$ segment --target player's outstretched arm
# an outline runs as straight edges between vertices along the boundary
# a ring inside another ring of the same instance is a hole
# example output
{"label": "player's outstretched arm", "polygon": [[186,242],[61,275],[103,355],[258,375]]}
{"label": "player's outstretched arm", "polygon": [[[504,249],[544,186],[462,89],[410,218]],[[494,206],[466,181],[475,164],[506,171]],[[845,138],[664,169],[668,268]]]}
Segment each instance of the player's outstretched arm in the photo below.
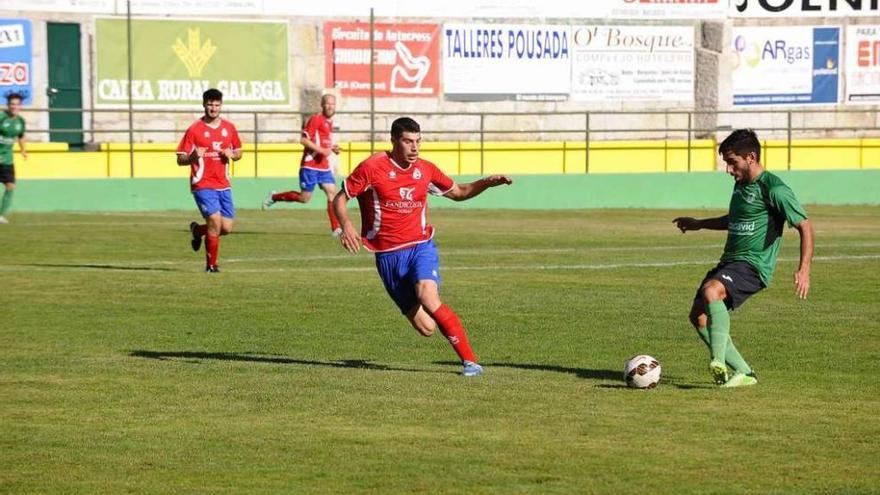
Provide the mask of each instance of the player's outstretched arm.
{"label": "player's outstretched arm", "polygon": [[673,220],[673,222],[682,233],[693,230],[707,229],[712,230],[727,230],[729,223],[729,219],[728,215],[720,217],[704,219],[697,219],[690,217],[678,217]]}
{"label": "player's outstretched arm", "polygon": [[360,236],[351,221],[347,212],[346,204],[349,199],[344,189],[337,193],[333,200],[333,208],[342,228],[342,233],[340,236],[340,240],[343,247],[352,254],[356,254],[359,250],[360,246]]}
{"label": "player's outstretched arm", "polygon": [[480,194],[489,188],[501,185],[508,185],[512,184],[512,180],[508,177],[503,175],[493,175],[476,180],[471,183],[461,184],[457,184],[443,196],[458,201],[463,201],[474,197]]}
{"label": "player's outstretched arm", "polygon": [[797,296],[801,299],[806,299],[810,288],[810,276],[811,264],[814,248],[814,231],[811,223],[809,219],[805,219],[794,227],[799,231],[800,239],[800,260],[798,269],[794,275],[794,282]]}

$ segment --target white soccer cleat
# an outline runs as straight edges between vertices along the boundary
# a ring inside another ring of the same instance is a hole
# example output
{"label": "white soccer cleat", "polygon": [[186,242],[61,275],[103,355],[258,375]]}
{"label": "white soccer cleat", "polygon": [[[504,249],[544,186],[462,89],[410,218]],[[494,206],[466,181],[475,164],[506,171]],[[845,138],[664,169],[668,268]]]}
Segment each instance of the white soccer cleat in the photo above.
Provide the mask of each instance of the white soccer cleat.
{"label": "white soccer cleat", "polygon": [[3,216],[0,216],[0,224],[8,224],[9,222],[9,220]]}
{"label": "white soccer cleat", "polygon": [[331,234],[334,238],[340,238],[343,232],[343,231],[341,228],[337,228],[333,230]]}
{"label": "white soccer cleat", "polygon": [[261,209],[264,210],[269,209],[275,202],[272,198],[276,193],[276,191],[272,190],[263,202],[262,205]]}
{"label": "white soccer cleat", "polygon": [[483,374],[483,368],[479,364],[469,361],[464,361],[463,364],[464,366],[461,375],[465,377],[471,377],[478,376]]}

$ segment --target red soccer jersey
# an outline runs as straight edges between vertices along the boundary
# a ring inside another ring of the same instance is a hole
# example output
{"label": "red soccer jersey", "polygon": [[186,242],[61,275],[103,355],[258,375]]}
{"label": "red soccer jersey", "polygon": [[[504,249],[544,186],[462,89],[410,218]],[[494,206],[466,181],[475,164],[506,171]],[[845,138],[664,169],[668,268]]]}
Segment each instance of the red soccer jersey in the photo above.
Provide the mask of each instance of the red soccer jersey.
{"label": "red soccer jersey", "polygon": [[[322,113],[318,113],[309,118],[302,131],[302,136],[310,140],[321,148],[330,148],[333,144],[332,126],[333,126],[332,120],[325,117]],[[317,170],[330,170],[330,164],[328,156],[319,154],[304,148],[300,167]]]}
{"label": "red soccer jersey", "polygon": [[419,159],[407,168],[400,167],[387,152],[375,154],[358,165],[344,183],[345,192],[349,198],[358,197],[362,222],[362,241],[368,250],[376,252],[393,251],[430,240],[433,236],[433,227],[427,223],[427,194],[444,195],[454,187],[455,183],[434,164],[425,160]]}
{"label": "red soccer jersey", "polygon": [[224,149],[240,150],[242,145],[235,126],[229,121],[222,119],[216,128],[207,125],[203,120],[199,119],[188,128],[178,146],[177,153],[189,155],[198,147],[208,148],[197,163],[191,165],[191,172],[190,176],[191,190],[210,189],[223,190],[231,188],[229,180],[229,161],[219,152]]}

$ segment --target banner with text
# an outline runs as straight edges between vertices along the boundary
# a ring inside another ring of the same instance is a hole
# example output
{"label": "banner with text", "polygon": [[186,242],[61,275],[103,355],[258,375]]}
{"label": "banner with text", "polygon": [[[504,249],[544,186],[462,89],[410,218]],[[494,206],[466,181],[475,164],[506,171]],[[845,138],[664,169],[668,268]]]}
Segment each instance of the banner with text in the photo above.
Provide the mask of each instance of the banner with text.
{"label": "banner with text", "polygon": [[524,101],[555,101],[567,99],[571,88],[571,31],[569,26],[550,25],[470,24],[443,24],[443,76],[445,97],[450,100],[471,101],[482,101],[510,99]]}
{"label": "banner with text", "polygon": [[[214,87],[223,92],[225,105],[270,106],[288,105],[290,101],[287,22],[234,22],[179,20],[152,20],[132,19],[132,72],[131,91],[134,104],[140,107],[151,106],[174,107],[200,105],[204,90]],[[95,25],[97,58],[96,63],[97,75],[94,92],[97,105],[107,107],[128,105],[126,20],[118,18],[96,18]]]}
{"label": "banner with text", "polygon": [[880,17],[880,3],[876,0],[730,0],[729,17],[734,18],[777,18],[786,20],[794,18],[813,17]]}
{"label": "banner with text", "polygon": [[839,96],[840,27],[786,26],[768,27],[733,27],[733,57],[732,85],[734,105],[794,104],[832,104],[838,102]]}
{"label": "banner with text", "polygon": [[846,58],[845,71],[846,89],[845,104],[880,104],[880,25],[852,25],[847,27],[846,34]]}
{"label": "banner with text", "polygon": [[32,103],[33,90],[32,79],[32,48],[31,21],[23,19],[0,19],[0,94],[3,98],[10,93],[18,93],[22,95],[22,105],[28,105]]}
{"label": "banner with text", "polygon": [[692,103],[694,99],[694,28],[690,26],[573,26],[572,31],[572,81],[571,100],[598,102],[651,101],[683,103]]}
{"label": "banner with text", "polygon": [[[439,85],[439,24],[403,24],[375,23],[374,28],[374,49],[373,58],[375,97],[436,97],[440,94]],[[370,96],[370,47],[369,24],[353,22],[326,22],[324,26],[326,86],[335,88],[344,96]]]}

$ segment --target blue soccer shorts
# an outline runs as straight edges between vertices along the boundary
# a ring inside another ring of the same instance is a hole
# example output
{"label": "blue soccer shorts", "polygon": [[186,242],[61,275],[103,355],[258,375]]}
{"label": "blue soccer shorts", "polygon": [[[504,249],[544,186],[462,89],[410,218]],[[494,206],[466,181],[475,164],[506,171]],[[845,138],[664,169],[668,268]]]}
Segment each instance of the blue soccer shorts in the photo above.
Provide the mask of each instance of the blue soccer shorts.
{"label": "blue soccer shorts", "polygon": [[328,170],[323,171],[305,168],[300,168],[299,176],[300,180],[300,189],[304,192],[312,192],[318,184],[335,184],[335,180],[332,172]]}
{"label": "blue soccer shorts", "polygon": [[375,254],[376,264],[379,274],[388,293],[403,314],[407,313],[419,303],[416,293],[416,283],[421,280],[433,280],[440,288],[441,278],[439,274],[439,257],[434,241],[430,240],[409,248]]}
{"label": "blue soccer shorts", "polygon": [[235,218],[235,210],[233,202],[231,189],[222,190],[208,189],[193,190],[193,196],[198,207],[203,217],[206,218],[220,211],[222,217],[231,219]]}

